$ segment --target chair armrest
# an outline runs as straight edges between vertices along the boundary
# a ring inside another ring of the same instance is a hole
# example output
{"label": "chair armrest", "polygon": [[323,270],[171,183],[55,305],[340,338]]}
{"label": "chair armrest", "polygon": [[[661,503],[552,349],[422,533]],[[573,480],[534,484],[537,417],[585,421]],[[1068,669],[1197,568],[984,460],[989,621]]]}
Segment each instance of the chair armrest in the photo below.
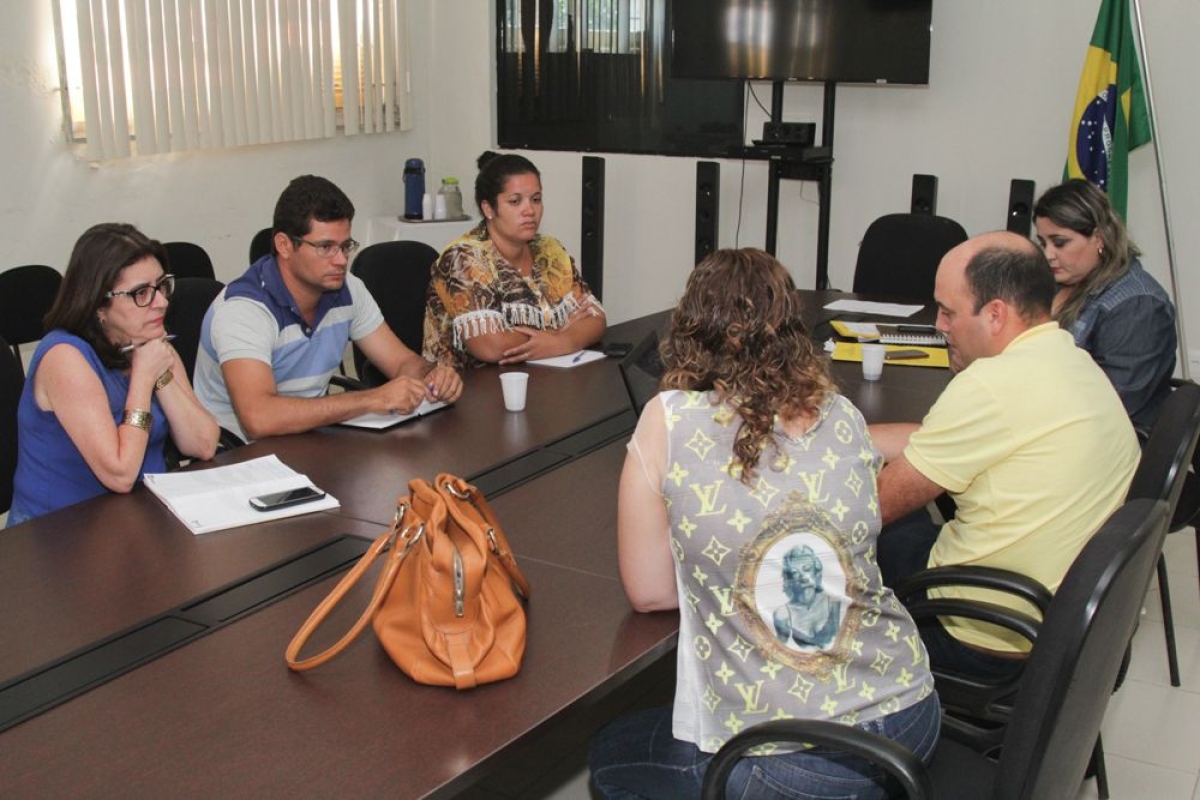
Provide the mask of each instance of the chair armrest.
{"label": "chair armrest", "polygon": [[933,787],[926,767],[914,753],[892,740],[848,725],[820,720],[791,720],[770,721],[750,728],[730,739],[713,758],[705,775],[702,792],[702,800],[720,800],[725,797],[725,785],[737,762],[752,748],[771,743],[798,743],[818,745],[847,752],[861,757],[877,765],[894,777],[912,800],[925,800],[932,797]]}
{"label": "chair armrest", "polygon": [[[945,711],[967,718],[972,721],[1005,722],[1011,714],[1012,697],[1018,689],[1023,669],[1018,670],[1014,676],[1001,680],[989,679],[936,668],[933,672],[938,693]],[[1032,644],[1036,642],[1041,622],[1028,614],[987,602],[958,598],[922,599],[911,602],[907,609],[919,626],[923,621],[943,617],[955,617],[972,619],[992,624],[1017,633]],[[972,726],[972,730],[978,730],[979,736],[953,737],[982,751],[988,746],[990,739],[986,734],[987,726]]]}
{"label": "chair armrest", "polygon": [[369,388],[366,384],[354,378],[336,373],[330,377],[330,384],[341,388],[346,391],[362,391]]}
{"label": "chair armrest", "polygon": [[[168,472],[173,472],[191,463],[191,459],[184,457],[172,439],[168,437],[164,447],[164,456]],[[220,453],[243,446],[245,442],[235,434],[222,427],[220,427],[216,453]]]}
{"label": "chair armrest", "polygon": [[217,451],[218,453],[225,452],[245,445],[245,441],[235,434],[221,426],[219,433]]}
{"label": "chair armrest", "polygon": [[950,586],[965,586],[990,589],[1009,594],[1024,600],[1037,608],[1044,615],[1054,597],[1049,590],[1037,581],[1025,575],[1011,571],[987,567],[971,566],[944,566],[926,569],[906,577],[899,581],[893,589],[897,597],[906,606],[930,588]]}

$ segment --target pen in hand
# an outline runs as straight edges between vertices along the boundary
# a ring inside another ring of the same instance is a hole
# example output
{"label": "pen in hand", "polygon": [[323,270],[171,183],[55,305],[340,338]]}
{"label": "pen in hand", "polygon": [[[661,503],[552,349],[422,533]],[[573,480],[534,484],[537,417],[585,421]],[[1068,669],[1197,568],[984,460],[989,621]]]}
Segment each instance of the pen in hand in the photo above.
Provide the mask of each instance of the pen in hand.
{"label": "pen in hand", "polygon": [[[141,344],[130,344],[121,347],[119,351],[122,354],[131,352],[141,346]],[[170,342],[176,338],[176,334],[168,334],[161,338],[161,341]]]}

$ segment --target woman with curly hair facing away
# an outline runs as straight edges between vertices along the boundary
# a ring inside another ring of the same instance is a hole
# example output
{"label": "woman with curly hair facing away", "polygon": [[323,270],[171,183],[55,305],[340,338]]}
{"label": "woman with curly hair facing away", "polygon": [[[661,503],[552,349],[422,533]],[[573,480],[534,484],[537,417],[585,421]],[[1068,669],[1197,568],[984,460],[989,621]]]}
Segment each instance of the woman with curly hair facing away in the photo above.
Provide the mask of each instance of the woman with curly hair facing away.
{"label": "woman with curly hair facing away", "polygon": [[[784,266],[760,249],[716,251],[694,269],[663,344],[663,391],[645,407],[630,445],[619,489],[618,542],[622,582],[637,611],[680,609],[680,627],[675,704],[622,717],[599,732],[591,745],[590,766],[594,782],[607,797],[697,797],[711,757],[729,737],[752,725],[781,717],[830,719],[889,736],[928,760],[938,739],[940,711],[916,625],[881,580],[873,554],[881,526],[875,480],[882,463],[859,411],[836,391],[801,319],[801,298]],[[860,759],[821,748],[748,757],[735,768],[728,787],[733,797],[886,797],[893,788],[882,772]]]}

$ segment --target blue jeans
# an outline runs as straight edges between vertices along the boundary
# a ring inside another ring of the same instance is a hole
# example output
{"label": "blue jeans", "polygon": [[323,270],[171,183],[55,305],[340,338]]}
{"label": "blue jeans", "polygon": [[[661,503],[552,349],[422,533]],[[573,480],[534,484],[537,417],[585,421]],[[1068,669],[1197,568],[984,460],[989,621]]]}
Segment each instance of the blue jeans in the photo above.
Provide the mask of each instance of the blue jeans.
{"label": "blue jeans", "polygon": [[[702,752],[695,745],[675,739],[672,734],[672,708],[668,706],[623,716],[599,731],[593,739],[588,761],[593,781],[605,797],[620,800],[635,798],[674,800],[699,797],[703,780],[713,754]],[[743,758],[734,769],[727,785],[727,797],[748,800],[786,799],[791,800],[864,800],[890,797],[899,790],[881,770],[860,758],[821,747],[788,754]],[[900,742],[928,763],[935,748],[940,731],[940,708],[935,694],[909,708],[857,726]]]}

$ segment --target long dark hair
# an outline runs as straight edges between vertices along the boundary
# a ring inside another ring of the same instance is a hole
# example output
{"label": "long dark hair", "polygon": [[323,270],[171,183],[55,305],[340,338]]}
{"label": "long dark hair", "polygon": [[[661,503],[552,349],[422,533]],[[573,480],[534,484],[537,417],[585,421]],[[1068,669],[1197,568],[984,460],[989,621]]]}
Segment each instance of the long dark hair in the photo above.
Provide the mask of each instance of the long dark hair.
{"label": "long dark hair", "polygon": [[510,177],[517,175],[533,174],[540,179],[540,172],[530,160],[517,154],[498,154],[492,151],[486,151],[477,158],[478,173],[475,183],[475,200],[481,214],[483,214],[483,203],[487,202],[494,210],[499,195]]}
{"label": "long dark hair", "polygon": [[779,450],[774,435],[775,416],[792,417],[818,412],[833,383],[810,338],[801,317],[802,299],[786,269],[772,256],[760,249],[717,250],[699,263],[692,272],[661,349],[665,370],[661,383],[662,388],[715,392],[720,401],[729,401],[742,420],[735,439],[733,456],[741,469],[740,480],[749,485],[766,446]]}
{"label": "long dark hair", "polygon": [[1033,215],[1035,219],[1046,217],[1056,226],[1071,230],[1085,237],[1097,234],[1102,244],[1099,265],[1080,281],[1058,312],[1057,319],[1061,327],[1069,329],[1077,319],[1089,297],[1098,293],[1126,274],[1132,260],[1140,255],[1140,251],[1131,240],[1120,217],[1112,207],[1105,193],[1084,179],[1072,179],[1047,190],[1035,204]]}
{"label": "long dark hair", "polygon": [[105,296],[118,283],[122,270],[148,257],[153,257],[163,265],[168,263],[164,248],[158,241],[148,238],[132,225],[124,223],[102,223],[89,228],[76,242],[56,298],[44,320],[45,330],[62,329],[89,342],[106,366],[113,368],[126,368],[130,362],[128,354],[121,353],[118,346],[109,341],[99,321],[98,310],[109,306],[113,301]]}

